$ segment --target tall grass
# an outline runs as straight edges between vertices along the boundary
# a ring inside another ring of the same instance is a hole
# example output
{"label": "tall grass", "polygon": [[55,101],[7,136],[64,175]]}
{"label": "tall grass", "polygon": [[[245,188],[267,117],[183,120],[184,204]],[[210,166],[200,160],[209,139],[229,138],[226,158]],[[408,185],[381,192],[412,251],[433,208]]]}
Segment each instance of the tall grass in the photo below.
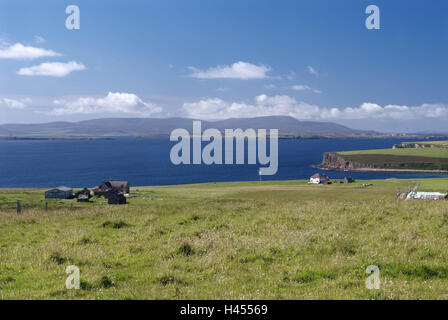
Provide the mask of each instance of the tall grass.
{"label": "tall grass", "polygon": [[[39,206],[26,208],[19,217],[13,209],[2,208],[0,214],[0,299],[275,299],[431,299],[448,298],[448,258],[445,244],[448,237],[448,201],[396,201],[396,189],[412,185],[413,181],[391,180],[373,182],[373,188],[362,188],[362,182],[349,185],[307,186],[305,182],[228,183],[185,186],[137,188],[126,206],[91,205],[45,211]],[[65,268],[70,265],[78,265],[81,275],[81,290],[65,289]],[[369,264],[380,267],[381,290],[369,290],[365,288],[366,268]],[[422,181],[422,188],[448,190],[448,179]],[[38,203],[41,192],[28,190]],[[13,190],[3,190],[0,194],[21,195]]]}

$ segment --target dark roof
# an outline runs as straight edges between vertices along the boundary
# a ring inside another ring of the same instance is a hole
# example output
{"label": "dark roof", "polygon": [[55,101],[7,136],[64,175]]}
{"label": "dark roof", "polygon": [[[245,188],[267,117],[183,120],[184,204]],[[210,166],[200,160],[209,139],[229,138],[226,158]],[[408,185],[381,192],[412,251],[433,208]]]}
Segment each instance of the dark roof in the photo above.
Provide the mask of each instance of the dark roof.
{"label": "dark roof", "polygon": [[126,181],[111,181],[113,180],[109,181],[110,184],[115,187],[119,187],[124,185],[128,185],[129,183]]}

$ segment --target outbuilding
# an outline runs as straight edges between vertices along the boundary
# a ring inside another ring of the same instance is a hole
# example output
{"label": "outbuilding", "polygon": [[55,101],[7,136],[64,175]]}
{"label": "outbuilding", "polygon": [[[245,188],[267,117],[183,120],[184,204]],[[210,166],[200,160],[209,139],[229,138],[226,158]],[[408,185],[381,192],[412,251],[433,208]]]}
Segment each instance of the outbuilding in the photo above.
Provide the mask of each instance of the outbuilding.
{"label": "outbuilding", "polygon": [[329,184],[331,181],[329,177],[324,174],[318,173],[317,173],[310,177],[310,179],[309,183],[312,184]]}
{"label": "outbuilding", "polygon": [[62,186],[46,191],[45,194],[45,198],[48,199],[72,199],[73,197],[73,189],[68,187]]}
{"label": "outbuilding", "polygon": [[130,187],[128,182],[126,181],[118,181],[110,180],[109,183],[120,192],[121,192],[124,194],[129,194],[130,192]]}
{"label": "outbuilding", "polygon": [[356,181],[350,176],[348,176],[344,178],[344,182],[347,183],[353,183]]}
{"label": "outbuilding", "polygon": [[126,181],[115,181],[111,180],[109,181],[102,181],[102,183],[98,186],[93,188],[92,190],[96,196],[104,196],[109,193],[113,190],[115,190],[124,194],[129,194],[130,190],[129,183]]}

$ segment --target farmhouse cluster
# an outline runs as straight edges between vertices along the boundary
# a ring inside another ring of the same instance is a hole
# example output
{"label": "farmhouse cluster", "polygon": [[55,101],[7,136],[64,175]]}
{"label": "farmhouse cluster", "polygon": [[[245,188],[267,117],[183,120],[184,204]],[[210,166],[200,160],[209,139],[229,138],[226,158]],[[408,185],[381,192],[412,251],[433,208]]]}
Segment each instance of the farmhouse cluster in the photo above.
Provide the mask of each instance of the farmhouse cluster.
{"label": "farmhouse cluster", "polygon": [[[319,173],[317,173],[312,176],[311,176],[309,180],[309,184],[331,184],[333,183],[329,177],[327,175]],[[352,178],[353,177],[348,176],[343,179],[344,180],[339,180],[338,183],[352,183],[356,181]]]}
{"label": "farmhouse cluster", "polygon": [[87,188],[73,194],[73,189],[65,186],[61,186],[47,191],[45,193],[45,199],[71,199],[75,198],[79,202],[88,202],[93,196],[98,197],[103,197],[107,199],[109,204],[126,204],[126,198],[130,192],[130,187],[128,181],[115,181],[112,180],[108,181],[103,181],[100,185],[95,187],[90,190]]}

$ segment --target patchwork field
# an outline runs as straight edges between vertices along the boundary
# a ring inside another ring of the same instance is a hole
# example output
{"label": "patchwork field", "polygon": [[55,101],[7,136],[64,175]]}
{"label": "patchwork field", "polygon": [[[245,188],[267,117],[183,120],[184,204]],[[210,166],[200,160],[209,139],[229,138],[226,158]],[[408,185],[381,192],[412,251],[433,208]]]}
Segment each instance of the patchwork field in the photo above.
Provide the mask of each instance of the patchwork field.
{"label": "patchwork field", "polygon": [[[418,181],[421,191],[447,191],[448,179],[408,180],[391,179],[382,181],[359,181],[352,184],[309,185],[304,181],[225,183],[159,187],[138,187],[132,189],[128,205],[108,206],[104,199],[81,205],[72,200],[49,201],[49,211],[45,210],[44,189],[0,189],[0,299],[7,299],[448,299],[448,257],[446,247],[448,236],[448,201],[396,201],[397,190],[405,191]],[[380,267],[381,289],[369,290],[365,288],[366,268],[369,264]],[[80,268],[81,290],[66,290],[66,267],[74,264]],[[23,208],[21,215],[17,215],[15,207],[17,200],[21,200]],[[363,187],[362,183],[373,183],[372,187]]]}

